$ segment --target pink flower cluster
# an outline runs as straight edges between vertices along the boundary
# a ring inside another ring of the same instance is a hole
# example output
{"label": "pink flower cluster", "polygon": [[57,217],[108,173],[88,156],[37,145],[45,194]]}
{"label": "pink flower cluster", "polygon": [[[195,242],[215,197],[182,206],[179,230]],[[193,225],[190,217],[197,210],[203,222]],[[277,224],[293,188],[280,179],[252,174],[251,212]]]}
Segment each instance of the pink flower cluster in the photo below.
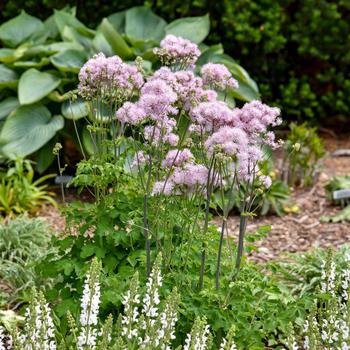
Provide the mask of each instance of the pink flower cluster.
{"label": "pink flower cluster", "polygon": [[138,71],[137,67],[124,63],[119,56],[105,57],[104,53],[100,53],[95,55],[84,64],[79,73],[79,83],[78,87],[79,93],[85,99],[90,100],[95,98],[110,99],[112,98],[118,101],[124,101],[131,97],[135,90],[140,89],[144,82],[142,74]]}
{"label": "pink flower cluster", "polygon": [[157,195],[163,194],[168,196],[174,194],[178,195],[183,194],[188,194],[203,190],[207,183],[208,173],[208,169],[204,165],[198,164],[188,163],[181,167],[176,167],[171,175],[168,180],[160,181],[156,182],[154,185],[152,194]]}
{"label": "pink flower cluster", "polygon": [[266,133],[269,127],[274,127],[281,124],[282,120],[279,117],[280,113],[280,109],[275,107],[270,107],[260,101],[256,100],[245,104],[240,110],[239,114],[239,118],[241,123],[241,127],[250,135]]}
{"label": "pink flower cluster", "polygon": [[[136,67],[125,63],[117,56],[107,58],[102,54],[96,55],[85,64],[79,73],[79,94],[87,99],[107,98],[111,101],[117,101],[120,106],[115,115],[123,131],[125,125],[136,126],[137,130],[142,133],[145,153],[137,153],[133,163],[139,165],[145,162],[157,152],[157,165],[168,173],[166,180],[155,182],[153,194],[174,194],[191,193],[196,190],[203,190],[207,183],[209,171],[208,166],[212,157],[217,157],[216,165],[224,158],[226,165],[230,163],[231,176],[236,176],[245,181],[252,181],[259,177],[259,164],[264,157],[262,150],[263,144],[276,145],[274,135],[269,129],[281,123],[279,108],[271,108],[260,101],[247,102],[242,108],[230,108],[228,104],[222,100],[216,91],[231,88],[237,88],[238,84],[227,67],[221,64],[208,63],[202,67],[200,77],[191,70],[200,55],[197,45],[183,38],[168,35],[161,41],[160,48],[153,50],[168,67],[161,67],[145,80]],[[200,163],[188,148],[179,141],[188,137],[187,131],[191,132],[191,144],[200,147],[204,145]],[[269,177],[260,176],[260,182],[269,187],[270,181]],[[211,176],[218,173],[218,169],[213,169]],[[180,129],[183,133],[184,124],[186,134],[180,136]]]}
{"label": "pink flower cluster", "polygon": [[204,130],[208,132],[212,132],[223,126],[234,126],[240,123],[237,114],[237,110],[230,109],[226,103],[222,101],[215,100],[210,102],[202,102],[196,107],[192,109],[190,115],[195,124],[199,125]]}
{"label": "pink flower cluster", "polygon": [[197,45],[186,39],[172,35],[168,35],[160,42],[160,48],[156,48],[153,50],[156,55],[159,56],[163,63],[167,65],[177,65],[183,68],[189,67],[193,67],[201,53]]}
{"label": "pink flower cluster", "polygon": [[238,88],[238,84],[237,80],[232,77],[232,75],[226,66],[222,64],[206,63],[201,69],[201,74],[204,84],[209,86],[215,89],[221,90],[225,90],[227,87],[232,88]]}
{"label": "pink flower cluster", "polygon": [[194,161],[194,157],[192,153],[189,149],[186,148],[182,150],[175,149],[168,152],[165,158],[162,162],[162,166],[165,168],[169,168],[174,167],[174,166],[179,167],[187,163],[193,162]]}
{"label": "pink flower cluster", "polygon": [[206,140],[205,145],[210,156],[216,152],[231,156],[237,156],[241,153],[245,152],[249,144],[247,135],[242,129],[237,127],[223,126],[219,130],[215,132]]}
{"label": "pink flower cluster", "polygon": [[208,101],[214,101],[217,97],[217,93],[213,90],[208,90],[204,88],[202,79],[200,77],[196,77],[192,71],[184,70],[173,72],[167,67],[163,67],[155,72],[153,76],[149,78],[149,81],[160,79],[167,83],[173,90],[177,95],[177,103],[180,109],[185,111],[189,111],[201,102]]}

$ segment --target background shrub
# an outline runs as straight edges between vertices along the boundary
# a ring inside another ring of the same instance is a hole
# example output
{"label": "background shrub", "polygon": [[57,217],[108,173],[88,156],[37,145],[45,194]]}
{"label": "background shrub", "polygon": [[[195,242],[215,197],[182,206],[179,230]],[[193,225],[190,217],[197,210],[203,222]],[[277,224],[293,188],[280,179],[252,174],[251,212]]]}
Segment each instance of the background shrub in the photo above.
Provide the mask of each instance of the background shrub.
{"label": "background shrub", "polygon": [[[61,0],[58,7],[77,6],[77,16],[92,28],[104,17],[112,13],[133,6],[145,4],[149,6],[159,15],[169,21],[180,17],[210,14],[212,32],[207,41],[209,43],[222,42],[226,52],[239,60],[259,84],[265,102],[276,103],[283,107],[284,115],[293,120],[308,120],[325,125],[335,125],[335,121],[344,120],[349,112],[350,100],[350,40],[348,40],[350,31],[350,2],[346,0],[333,1],[329,0],[259,0],[255,1],[245,0],[232,1],[228,0],[216,1],[194,0],[185,2],[180,0],[167,1],[163,0],[83,1]],[[35,1],[31,0],[7,0],[0,3],[0,21],[13,17],[23,8],[30,13],[45,18],[52,13],[52,9],[58,6],[56,1],[48,0]]]}

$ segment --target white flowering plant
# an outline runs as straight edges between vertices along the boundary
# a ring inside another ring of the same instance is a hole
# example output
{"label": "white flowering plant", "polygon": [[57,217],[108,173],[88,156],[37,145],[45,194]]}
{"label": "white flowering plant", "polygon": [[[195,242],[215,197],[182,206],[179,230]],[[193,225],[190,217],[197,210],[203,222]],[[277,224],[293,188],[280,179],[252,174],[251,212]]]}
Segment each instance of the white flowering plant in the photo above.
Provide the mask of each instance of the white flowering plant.
{"label": "white flowering plant", "polygon": [[[133,277],[129,289],[123,298],[124,309],[114,325],[112,315],[103,322],[99,318],[100,295],[100,284],[99,280],[101,265],[95,258],[85,279],[83,294],[81,300],[81,310],[78,323],[69,312],[67,315],[69,327],[68,334],[59,334],[59,330],[54,324],[52,312],[42,293],[33,292],[32,302],[25,312],[25,319],[23,327],[6,334],[4,329],[0,327],[0,350],[54,350],[58,349],[83,350],[127,350],[142,349],[153,350],[176,349],[172,345],[176,343],[175,328],[178,317],[179,294],[175,288],[162,303],[158,289],[162,286],[162,277],[160,269],[161,257],[159,256],[156,261],[147,282],[145,295],[141,298],[139,282],[137,272]],[[209,326],[204,318],[197,318],[194,323],[191,332],[187,334],[184,345],[175,346],[177,350],[210,350],[212,339]],[[232,327],[227,337],[221,340],[220,350],[235,350],[236,346],[234,342],[234,328]]]}
{"label": "white flowering plant", "polygon": [[291,335],[288,340],[288,345],[291,350],[315,350],[319,349],[332,350],[346,350],[350,349],[350,304],[349,300],[350,284],[350,258],[348,254],[346,257],[347,265],[340,270],[338,269],[332,252],[330,250],[327,257],[322,263],[320,285],[312,307],[300,331],[295,335]]}

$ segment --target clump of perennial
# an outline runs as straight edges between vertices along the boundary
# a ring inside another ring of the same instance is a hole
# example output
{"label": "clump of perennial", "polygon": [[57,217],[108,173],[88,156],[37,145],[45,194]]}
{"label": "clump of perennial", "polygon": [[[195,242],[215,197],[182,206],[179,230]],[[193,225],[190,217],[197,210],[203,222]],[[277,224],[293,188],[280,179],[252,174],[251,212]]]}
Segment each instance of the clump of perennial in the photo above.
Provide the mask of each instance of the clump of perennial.
{"label": "clump of perennial", "polygon": [[175,65],[183,68],[192,67],[194,66],[201,53],[197,45],[186,39],[169,34],[160,42],[160,48],[156,48],[153,50],[156,55],[159,56],[163,64],[168,65]]}

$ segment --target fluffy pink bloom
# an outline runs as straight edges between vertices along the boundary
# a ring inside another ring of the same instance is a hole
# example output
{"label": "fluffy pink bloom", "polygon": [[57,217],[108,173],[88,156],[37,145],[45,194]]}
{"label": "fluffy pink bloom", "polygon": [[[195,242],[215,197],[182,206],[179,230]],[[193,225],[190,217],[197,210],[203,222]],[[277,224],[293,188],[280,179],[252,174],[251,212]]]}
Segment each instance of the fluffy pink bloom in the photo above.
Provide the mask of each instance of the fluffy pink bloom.
{"label": "fluffy pink bloom", "polygon": [[116,118],[122,123],[127,123],[132,125],[136,125],[141,122],[146,118],[146,114],[143,108],[140,108],[140,107],[137,103],[125,102],[122,107],[117,110],[116,114]]}
{"label": "fluffy pink bloom", "polygon": [[156,48],[153,50],[155,54],[159,56],[165,64],[176,65],[187,67],[193,67],[201,53],[197,45],[188,40],[181,37],[177,37],[169,34],[162,40],[160,44],[160,48]]}
{"label": "fluffy pink bloom", "polygon": [[239,122],[236,110],[232,110],[228,107],[226,103],[221,101],[215,101],[211,102],[203,102],[201,103],[191,111],[191,116],[193,121],[198,124],[204,127],[205,131],[214,131],[223,126],[236,126]]}
{"label": "fluffy pink bloom", "polygon": [[249,134],[256,134],[265,133],[268,127],[273,127],[279,125],[282,119],[278,118],[280,114],[280,109],[275,107],[270,107],[260,101],[256,100],[245,104],[241,109],[239,114],[239,118],[245,131]]}
{"label": "fluffy pink bloom", "polygon": [[177,95],[169,85],[164,81],[160,79],[156,79],[149,81],[142,87],[140,99],[138,104],[145,112],[147,116],[156,121],[160,121],[166,118],[170,115],[174,115],[177,113],[177,109],[173,105],[177,99]]}
{"label": "fluffy pink bloom", "polygon": [[125,63],[118,56],[106,57],[103,53],[99,53],[85,63],[79,73],[79,87],[78,85],[79,94],[86,99],[90,100],[99,96],[100,97],[105,99],[126,100],[132,95],[134,91],[140,89],[143,83],[143,79],[142,74],[138,71],[136,67]]}
{"label": "fluffy pink bloom", "polygon": [[173,130],[176,125],[175,119],[164,118],[162,121],[157,121],[155,125],[149,125],[144,128],[144,138],[148,141],[153,145],[159,145],[162,143],[166,143],[174,147],[176,146],[179,140],[178,135],[174,134]]}
{"label": "fluffy pink bloom", "polygon": [[228,87],[233,88],[238,88],[238,82],[232,76],[232,75],[226,66],[222,64],[206,63],[201,69],[201,73],[204,84],[211,86],[216,89],[220,90],[224,90]]}
{"label": "fluffy pink bloom", "polygon": [[272,181],[270,177],[268,176],[260,176],[259,181],[260,179],[260,181],[264,187],[268,188],[272,185]]}
{"label": "fluffy pink bloom", "polygon": [[248,140],[247,135],[242,129],[235,127],[224,126],[210,136],[205,143],[205,147],[206,147],[209,155],[211,155],[216,151],[221,152],[227,155],[233,156],[237,156],[241,152],[245,151],[248,146]]}
{"label": "fluffy pink bloom", "polygon": [[165,181],[161,181],[155,182],[153,187],[152,194],[155,195],[159,195],[163,194],[167,196],[169,196],[172,194],[174,187],[174,183],[168,180],[165,184]]}
{"label": "fluffy pink bloom", "polygon": [[178,167],[186,163],[190,162],[195,158],[189,149],[186,148],[182,150],[174,149],[176,150],[170,150],[167,154],[165,158],[162,163],[163,168],[164,167],[168,167],[169,168],[174,166]]}

